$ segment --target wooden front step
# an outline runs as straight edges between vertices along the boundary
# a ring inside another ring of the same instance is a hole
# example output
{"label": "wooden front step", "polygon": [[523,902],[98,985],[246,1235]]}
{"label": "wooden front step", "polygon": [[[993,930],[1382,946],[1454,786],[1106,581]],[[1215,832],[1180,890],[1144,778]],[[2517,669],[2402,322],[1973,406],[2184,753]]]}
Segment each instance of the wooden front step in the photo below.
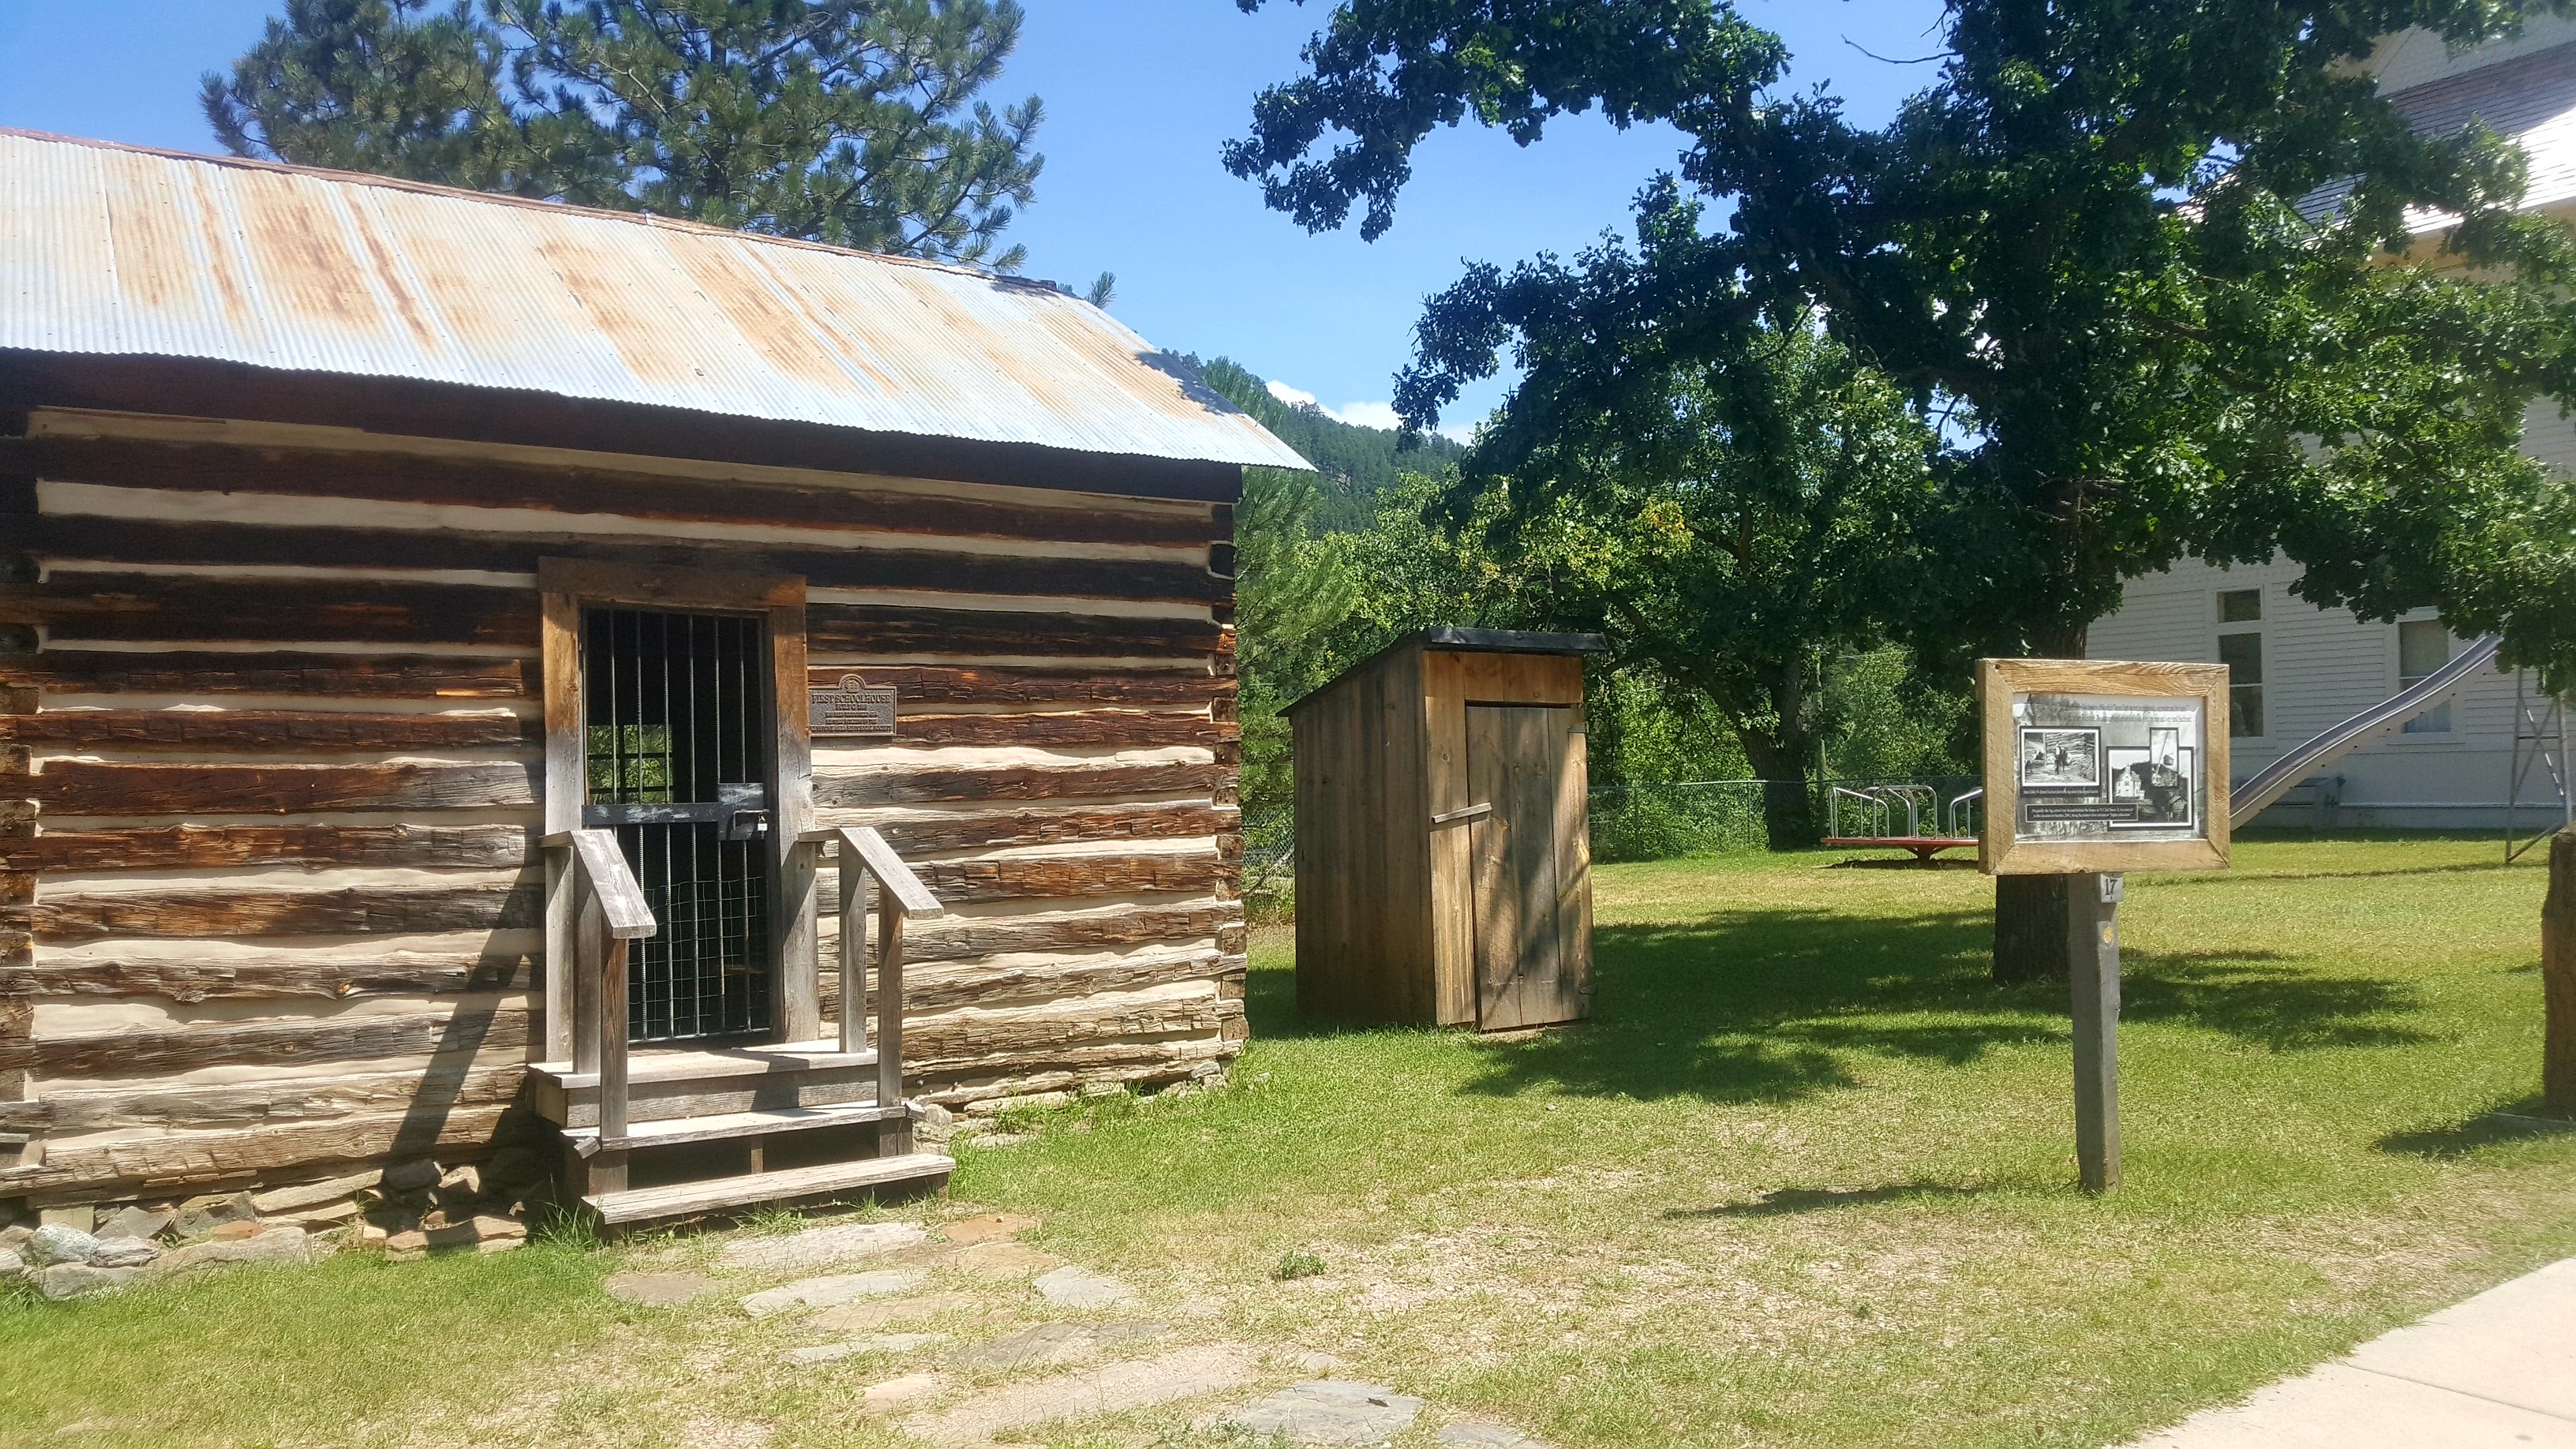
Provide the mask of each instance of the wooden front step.
{"label": "wooden front step", "polygon": [[581,1200],[610,1227],[664,1219],[740,1211],[763,1206],[862,1192],[882,1194],[890,1190],[933,1188],[945,1180],[955,1165],[952,1159],[941,1153],[917,1152],[784,1170],[592,1194]]}
{"label": "wooden front step", "polygon": [[[742,1047],[638,1049],[629,1059],[629,1125],[661,1120],[868,1103],[876,1101],[876,1052],[841,1053],[835,1040]],[[576,1073],[568,1061],[530,1064],[538,1112],[547,1120],[567,1128],[595,1128],[598,1122],[598,1080],[595,1073]]]}
{"label": "wooden front step", "polygon": [[561,1133],[565,1142],[580,1156],[588,1157],[605,1148],[631,1150],[752,1138],[875,1123],[910,1114],[913,1109],[904,1103],[885,1108],[871,1102],[820,1107],[791,1107],[630,1122],[627,1137],[615,1143],[601,1143],[596,1127],[568,1128]]}

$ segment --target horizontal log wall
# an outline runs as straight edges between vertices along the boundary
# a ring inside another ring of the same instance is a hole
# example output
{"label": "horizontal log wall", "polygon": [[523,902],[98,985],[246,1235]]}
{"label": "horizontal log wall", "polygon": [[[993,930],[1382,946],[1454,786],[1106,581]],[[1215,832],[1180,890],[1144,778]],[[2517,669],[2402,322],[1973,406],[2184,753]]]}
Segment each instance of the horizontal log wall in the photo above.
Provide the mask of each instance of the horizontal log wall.
{"label": "horizontal log wall", "polygon": [[[420,454],[316,429],[215,444],[162,420],[40,413],[0,445],[0,934],[0,1199],[100,1201],[321,1175],[351,1162],[480,1149],[522,1117],[524,1064],[543,1042],[543,884],[534,856],[545,780],[536,563],[547,556],[804,577],[815,682],[852,674],[899,691],[896,738],[816,740],[813,789],[820,824],[875,824],[954,911],[912,931],[908,1039],[918,1093],[954,1104],[1097,1083],[1172,1081],[1233,1055],[1243,1037],[1229,511],[1224,506],[764,469],[717,477],[568,453],[560,466]],[[822,882],[826,1011],[839,992],[830,867]]]}

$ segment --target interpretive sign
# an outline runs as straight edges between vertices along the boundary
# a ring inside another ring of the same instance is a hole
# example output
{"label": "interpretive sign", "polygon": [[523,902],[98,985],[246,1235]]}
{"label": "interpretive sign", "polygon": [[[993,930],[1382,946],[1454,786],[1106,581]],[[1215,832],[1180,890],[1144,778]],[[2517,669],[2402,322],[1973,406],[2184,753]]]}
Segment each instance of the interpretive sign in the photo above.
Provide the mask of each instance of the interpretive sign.
{"label": "interpretive sign", "polygon": [[2227,856],[2227,669],[2221,665],[2022,659],[1980,660],[1979,677],[1986,724],[1986,787],[1981,863],[1992,874],[2054,874],[2224,867]]}
{"label": "interpretive sign", "polygon": [[896,733],[897,690],[892,686],[870,687],[856,674],[842,676],[832,687],[809,687],[810,732],[813,737],[893,737]]}

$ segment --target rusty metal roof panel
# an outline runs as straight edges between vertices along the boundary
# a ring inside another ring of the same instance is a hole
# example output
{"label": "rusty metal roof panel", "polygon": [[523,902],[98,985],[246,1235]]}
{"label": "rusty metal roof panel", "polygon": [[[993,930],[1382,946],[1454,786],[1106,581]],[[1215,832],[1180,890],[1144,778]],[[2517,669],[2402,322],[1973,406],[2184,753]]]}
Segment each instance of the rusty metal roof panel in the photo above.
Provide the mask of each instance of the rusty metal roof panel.
{"label": "rusty metal roof panel", "polygon": [[1102,311],[1039,282],[677,222],[352,175],[0,131],[0,348],[71,354],[191,357],[294,371],[423,380],[684,409],[713,414],[1154,458],[1308,468],[1295,451]]}

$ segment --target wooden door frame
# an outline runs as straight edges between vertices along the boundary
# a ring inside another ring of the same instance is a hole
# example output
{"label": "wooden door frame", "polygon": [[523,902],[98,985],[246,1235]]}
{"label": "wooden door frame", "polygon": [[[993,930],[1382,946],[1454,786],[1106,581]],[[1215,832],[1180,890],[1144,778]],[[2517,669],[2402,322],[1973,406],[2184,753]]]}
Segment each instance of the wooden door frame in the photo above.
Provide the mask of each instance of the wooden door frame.
{"label": "wooden door frame", "polygon": [[[580,629],[582,606],[597,603],[753,612],[765,615],[770,658],[769,705],[774,724],[769,784],[774,814],[772,825],[771,965],[779,1003],[772,1033],[781,1041],[810,1040],[821,1034],[817,962],[816,893],[811,853],[796,846],[812,822],[810,711],[806,707],[806,583],[804,577],[545,557],[538,563],[546,745],[543,803],[545,833],[580,828],[586,789]],[[571,974],[555,967],[571,958],[570,892],[558,889],[559,868],[548,853],[544,1022],[547,1058],[560,1061],[572,1057]]]}

